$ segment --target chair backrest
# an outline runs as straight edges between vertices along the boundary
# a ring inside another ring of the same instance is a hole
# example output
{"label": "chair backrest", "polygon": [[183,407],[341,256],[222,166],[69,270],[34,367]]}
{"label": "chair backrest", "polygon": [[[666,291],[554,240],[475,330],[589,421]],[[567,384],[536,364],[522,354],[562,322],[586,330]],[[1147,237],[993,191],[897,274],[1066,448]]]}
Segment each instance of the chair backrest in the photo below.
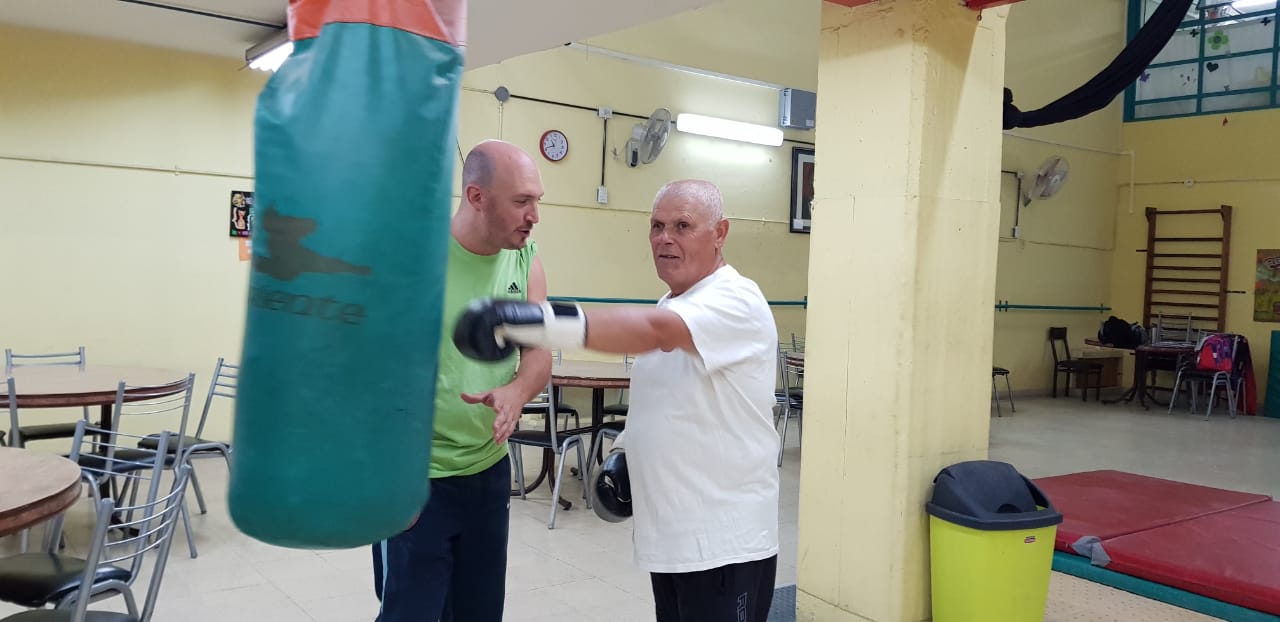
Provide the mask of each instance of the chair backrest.
{"label": "chair backrest", "polygon": [[[1050,342],[1055,364],[1064,361],[1072,360],[1068,342],[1066,327],[1049,327],[1048,336]],[[1058,345],[1060,341],[1065,355],[1060,357],[1058,350]]]}
{"label": "chair backrest", "polygon": [[6,394],[10,423],[10,432],[7,438],[8,445],[12,447],[18,447],[21,442],[19,428],[16,383],[15,378],[9,375],[6,379]]}
{"label": "chair backrest", "polygon": [[802,352],[788,352],[783,354],[782,360],[782,364],[784,372],[784,390],[790,399],[790,391],[794,389],[799,389],[803,387],[803,381],[805,361]]}
{"label": "chair backrest", "polygon": [[803,352],[805,349],[805,337],[801,336],[797,336],[795,333],[791,333],[791,350],[796,351]]}
{"label": "chair backrest", "polygon": [[239,365],[226,362],[223,357],[219,357],[215,366],[208,392],[194,436],[199,439],[203,439],[203,433],[210,410],[215,397],[223,397],[235,400],[238,387],[238,381]]}
{"label": "chair backrest", "polygon": [[[141,573],[148,554],[153,554],[154,558],[144,606],[140,612],[140,622],[148,622],[153,614],[174,532],[180,513],[191,467],[183,462],[175,466],[175,478],[168,490],[162,492],[161,481],[165,468],[167,451],[175,437],[169,432],[159,433],[156,451],[140,450],[133,446],[140,437],[95,428],[79,421],[70,458],[76,462],[86,453],[104,454],[100,466],[82,467],[82,474],[92,488],[97,486],[96,478],[108,475],[129,478],[142,501],[129,500],[129,505],[118,505],[112,498],[102,499],[96,502],[96,521],[79,591],[74,598],[73,622],[84,622],[89,603],[96,595],[118,591],[120,586],[130,586]],[[129,567],[129,580],[94,581],[100,566]],[[116,458],[116,451],[126,449],[136,456],[139,451],[144,457],[138,460],[127,461]],[[62,527],[62,517],[57,520],[48,546],[56,546]],[[123,529],[123,537],[112,536],[112,531]],[[111,523],[118,516],[119,522]]]}
{"label": "chair backrest", "polygon": [[[195,373],[189,373],[187,377],[175,384],[155,387],[127,385],[125,381],[118,382],[115,403],[115,429],[120,430],[124,418],[140,416],[179,416],[177,436],[173,444],[175,455],[182,455],[193,391],[195,384]],[[148,390],[154,390],[154,395]]]}
{"label": "chair backrest", "polygon": [[83,369],[86,363],[85,347],[80,345],[76,351],[64,352],[23,354],[15,353],[9,348],[5,348],[5,369],[7,375],[16,367],[33,366],[51,366],[56,365],[77,366]]}
{"label": "chair backrest", "polygon": [[1197,344],[1210,332],[1194,327],[1195,321],[1194,316],[1190,315],[1173,318],[1167,318],[1162,314],[1157,314],[1155,323],[1151,331],[1151,342],[1159,344]]}

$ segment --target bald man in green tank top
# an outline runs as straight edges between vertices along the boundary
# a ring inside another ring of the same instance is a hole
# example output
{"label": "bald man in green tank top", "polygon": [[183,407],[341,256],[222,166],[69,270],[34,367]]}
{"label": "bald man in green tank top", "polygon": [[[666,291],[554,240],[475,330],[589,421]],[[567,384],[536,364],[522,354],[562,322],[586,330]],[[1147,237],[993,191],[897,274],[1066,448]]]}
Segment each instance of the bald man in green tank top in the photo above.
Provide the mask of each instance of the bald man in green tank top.
{"label": "bald man in green tank top", "polygon": [[494,364],[463,357],[451,339],[457,319],[470,301],[477,298],[503,298],[540,302],[546,300],[546,277],[530,237],[544,189],[535,162],[528,154],[512,144],[494,140],[478,144],[464,160],[462,201],[452,220],[438,369],[430,472],[431,497],[414,525],[392,538],[372,545],[376,592],[382,603],[377,622],[435,621],[470,622],[500,622],[503,612],[508,534],[511,467],[507,441],[525,404],[547,388],[552,356],[547,348],[521,348],[520,355]]}

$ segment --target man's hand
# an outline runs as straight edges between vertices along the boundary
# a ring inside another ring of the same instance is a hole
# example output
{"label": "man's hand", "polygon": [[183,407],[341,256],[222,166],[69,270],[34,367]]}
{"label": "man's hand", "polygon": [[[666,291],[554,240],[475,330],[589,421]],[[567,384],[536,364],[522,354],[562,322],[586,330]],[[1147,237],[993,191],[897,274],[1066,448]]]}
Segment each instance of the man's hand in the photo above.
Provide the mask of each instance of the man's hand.
{"label": "man's hand", "polygon": [[507,441],[522,413],[526,401],[521,398],[519,389],[512,384],[508,384],[479,394],[461,394],[462,401],[471,404],[483,404],[494,410],[496,414],[494,425],[494,442],[500,445]]}

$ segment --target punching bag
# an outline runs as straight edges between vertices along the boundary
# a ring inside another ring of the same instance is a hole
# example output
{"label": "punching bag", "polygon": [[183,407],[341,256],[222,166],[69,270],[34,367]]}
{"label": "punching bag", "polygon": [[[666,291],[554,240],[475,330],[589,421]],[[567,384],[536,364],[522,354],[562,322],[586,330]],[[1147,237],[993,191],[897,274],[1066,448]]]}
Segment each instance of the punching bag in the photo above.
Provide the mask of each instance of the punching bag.
{"label": "punching bag", "polygon": [[289,0],[289,32],[295,49],[260,92],[254,122],[255,216],[246,321],[236,407],[228,504],[234,524],[244,533],[268,544],[297,548],[351,548],[388,538],[412,524],[428,497],[434,397],[455,160],[456,112],[463,64],[466,0]]}

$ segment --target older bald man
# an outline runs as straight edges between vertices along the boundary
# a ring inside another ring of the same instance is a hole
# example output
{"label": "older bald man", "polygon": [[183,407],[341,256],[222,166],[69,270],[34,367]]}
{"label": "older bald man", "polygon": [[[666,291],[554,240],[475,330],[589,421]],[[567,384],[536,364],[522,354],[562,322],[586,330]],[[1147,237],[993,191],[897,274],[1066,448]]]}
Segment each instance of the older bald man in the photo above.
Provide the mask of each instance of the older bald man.
{"label": "older bald man", "polygon": [[779,440],[773,421],[777,334],[773,316],[759,287],[724,261],[723,249],[729,230],[718,188],[703,180],[682,180],[664,186],[657,194],[650,219],[649,238],[657,275],[670,289],[654,308],[582,309],[576,305],[483,300],[472,305],[459,322],[455,338],[463,354],[483,360],[502,360],[515,345],[545,348],[586,348],[607,353],[640,353],[632,369],[628,421],[623,440],[632,496],[636,562],[651,574],[658,621],[766,621],[776,574],[779,476],[775,464]]}

